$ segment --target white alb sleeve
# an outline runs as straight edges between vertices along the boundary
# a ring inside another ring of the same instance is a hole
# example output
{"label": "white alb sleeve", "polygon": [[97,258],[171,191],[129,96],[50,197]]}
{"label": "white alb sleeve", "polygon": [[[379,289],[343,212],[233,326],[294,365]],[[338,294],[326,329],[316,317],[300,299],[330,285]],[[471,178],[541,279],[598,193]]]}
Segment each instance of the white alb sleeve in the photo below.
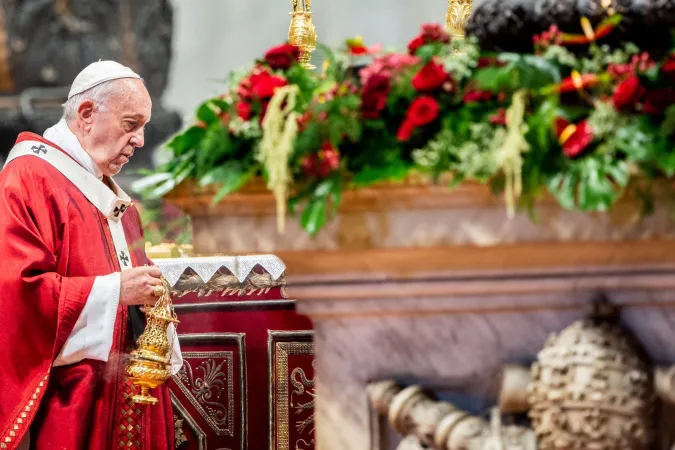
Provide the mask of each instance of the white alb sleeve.
{"label": "white alb sleeve", "polygon": [[96,277],[84,307],[68,339],[53,364],[54,367],[73,364],[86,359],[90,359],[107,362],[108,360],[113,341],[114,328],[120,296],[121,282],[120,273],[116,272],[109,275]]}
{"label": "white alb sleeve", "polygon": [[183,365],[183,360],[178,337],[176,331],[175,324],[170,323],[167,330],[167,337],[170,343],[172,343],[172,351],[170,363],[171,363],[171,374],[174,375],[179,372]]}

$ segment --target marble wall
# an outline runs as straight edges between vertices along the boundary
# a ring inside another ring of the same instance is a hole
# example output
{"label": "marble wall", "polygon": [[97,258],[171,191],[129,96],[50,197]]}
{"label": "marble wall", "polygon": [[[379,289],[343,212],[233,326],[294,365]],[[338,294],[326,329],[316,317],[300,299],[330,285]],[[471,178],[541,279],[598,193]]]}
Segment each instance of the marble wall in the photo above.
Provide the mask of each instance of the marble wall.
{"label": "marble wall", "polygon": [[367,399],[365,387],[369,382],[393,378],[404,384],[414,383],[450,395],[449,400],[474,414],[485,414],[497,403],[500,371],[505,364],[530,364],[550,334],[559,332],[577,320],[586,317],[599,293],[621,308],[621,322],[645,347],[654,365],[675,364],[675,347],[671,344],[675,338],[675,267],[671,264],[663,267],[625,268],[610,265],[598,270],[580,265],[566,270],[510,271],[454,276],[449,270],[444,276],[424,280],[376,279],[367,275],[351,281],[295,284],[291,293],[298,296],[298,310],[312,318],[314,324],[317,379],[316,428],[317,450],[394,450],[394,442],[382,442],[381,436],[387,433],[387,426],[380,428]]}

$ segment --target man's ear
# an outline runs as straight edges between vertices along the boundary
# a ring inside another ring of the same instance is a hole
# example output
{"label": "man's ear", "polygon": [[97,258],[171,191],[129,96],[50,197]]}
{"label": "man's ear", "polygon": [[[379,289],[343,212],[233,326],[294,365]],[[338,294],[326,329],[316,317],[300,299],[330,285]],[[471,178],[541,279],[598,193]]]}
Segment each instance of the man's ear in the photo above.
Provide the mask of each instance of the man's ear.
{"label": "man's ear", "polygon": [[87,129],[91,126],[93,119],[94,107],[94,103],[90,100],[84,100],[80,105],[78,109],[78,119],[83,127],[83,128]]}

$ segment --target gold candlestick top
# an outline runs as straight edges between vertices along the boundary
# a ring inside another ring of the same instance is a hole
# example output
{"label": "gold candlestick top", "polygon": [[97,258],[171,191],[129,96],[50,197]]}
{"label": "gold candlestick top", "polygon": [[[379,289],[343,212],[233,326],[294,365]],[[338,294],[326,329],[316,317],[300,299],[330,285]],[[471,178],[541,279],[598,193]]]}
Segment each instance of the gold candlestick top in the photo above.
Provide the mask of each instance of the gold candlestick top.
{"label": "gold candlestick top", "polygon": [[449,5],[446,17],[446,30],[455,38],[462,39],[465,35],[465,28],[472,12],[472,0],[448,0]]}
{"label": "gold candlestick top", "polygon": [[289,43],[298,47],[300,51],[300,55],[299,59],[302,66],[309,69],[313,69],[316,67],[310,63],[311,55],[316,47],[317,37],[312,20],[312,13],[310,12],[311,0],[290,0],[294,11],[290,14],[292,18],[288,37]]}

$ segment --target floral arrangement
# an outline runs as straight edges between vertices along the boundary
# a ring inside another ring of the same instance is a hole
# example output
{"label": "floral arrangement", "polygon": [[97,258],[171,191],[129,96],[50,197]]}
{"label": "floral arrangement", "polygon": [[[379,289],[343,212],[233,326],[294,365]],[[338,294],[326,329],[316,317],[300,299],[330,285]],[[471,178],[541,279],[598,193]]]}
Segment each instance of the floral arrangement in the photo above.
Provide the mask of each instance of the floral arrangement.
{"label": "floral arrangement", "polygon": [[338,52],[322,47],[327,60],[319,73],[304,70],[297,62],[297,49],[287,44],[271,49],[245,73],[231,75],[229,92],[202,104],[197,111],[197,122],[166,144],[173,158],[158,171],[139,181],[136,188],[153,197],[162,196],[186,179],[196,180],[202,185],[219,184],[216,202],[257,176],[262,176],[276,195],[281,216],[287,205],[308,232],[317,233],[338,208],[342,191],[381,182],[403,180],[415,171],[437,181],[450,179],[450,188],[468,179],[485,183],[504,195],[510,214],[520,208],[532,211],[535,200],[548,192],[565,208],[587,211],[606,211],[629,189],[634,189],[649,212],[652,180],[675,175],[675,45],[667,54],[651,54],[629,43],[609,48],[602,39],[621,25],[621,17],[615,14],[594,27],[584,18],[576,35],[553,28],[533,37],[532,53],[483,53],[473,39],[454,40],[438,25],[424,25],[405,52],[384,52],[378,47],[367,48],[361,39],[351,39]]}

